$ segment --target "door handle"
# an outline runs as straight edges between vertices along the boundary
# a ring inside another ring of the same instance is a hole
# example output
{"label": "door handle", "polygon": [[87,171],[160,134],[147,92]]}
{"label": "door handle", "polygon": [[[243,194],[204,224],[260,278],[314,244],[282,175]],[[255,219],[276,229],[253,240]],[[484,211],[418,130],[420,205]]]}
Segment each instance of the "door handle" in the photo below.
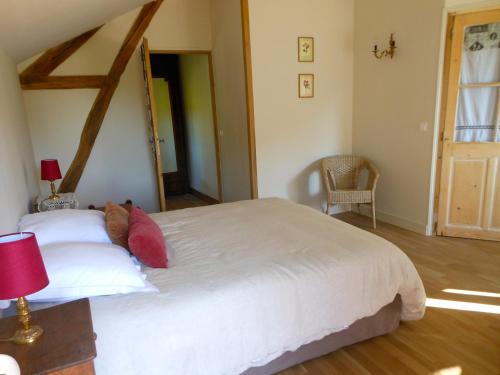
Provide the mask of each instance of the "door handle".
{"label": "door handle", "polygon": [[[161,143],[165,143],[165,140],[162,138],[157,140],[159,141],[157,142]],[[154,144],[155,143],[154,139],[150,139],[149,142],[150,144]]]}

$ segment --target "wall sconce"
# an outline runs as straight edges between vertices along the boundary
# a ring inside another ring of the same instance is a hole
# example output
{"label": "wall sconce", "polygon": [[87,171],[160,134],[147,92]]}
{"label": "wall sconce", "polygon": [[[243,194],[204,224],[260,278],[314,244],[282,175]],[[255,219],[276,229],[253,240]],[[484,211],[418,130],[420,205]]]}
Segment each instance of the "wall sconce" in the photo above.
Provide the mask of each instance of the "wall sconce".
{"label": "wall sconce", "polygon": [[374,55],[377,59],[381,59],[384,57],[389,57],[392,59],[395,53],[396,48],[396,43],[394,39],[392,32],[391,34],[388,48],[382,51],[379,50],[377,45],[374,46],[374,50],[372,51]]}

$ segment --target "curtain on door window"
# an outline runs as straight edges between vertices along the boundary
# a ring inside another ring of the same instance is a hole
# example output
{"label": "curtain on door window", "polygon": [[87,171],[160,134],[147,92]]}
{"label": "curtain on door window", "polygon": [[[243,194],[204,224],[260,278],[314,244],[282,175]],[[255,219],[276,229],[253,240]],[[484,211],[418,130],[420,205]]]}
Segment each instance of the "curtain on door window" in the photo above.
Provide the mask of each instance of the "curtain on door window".
{"label": "curtain on door window", "polygon": [[457,112],[457,119],[455,137],[455,142],[489,142],[500,141],[499,123],[500,119],[499,102],[499,86],[494,84],[500,82],[500,23],[472,26],[465,28],[465,35],[461,69],[461,87]]}

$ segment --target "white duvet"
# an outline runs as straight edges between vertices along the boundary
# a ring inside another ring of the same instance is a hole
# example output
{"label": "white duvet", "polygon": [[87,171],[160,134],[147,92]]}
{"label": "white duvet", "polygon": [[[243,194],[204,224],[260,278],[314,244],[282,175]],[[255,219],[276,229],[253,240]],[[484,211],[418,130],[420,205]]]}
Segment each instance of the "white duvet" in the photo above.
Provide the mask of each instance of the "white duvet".
{"label": "white duvet", "polygon": [[420,319],[424,314],[425,293],[421,281],[412,263],[403,252],[386,240],[309,208],[279,199],[265,199],[183,210],[151,215],[164,232],[170,253],[175,254],[175,265],[167,270],[147,270],[148,279],[160,289],[160,293],[92,298],[91,303],[94,329],[97,334],[97,356],[95,363],[97,374],[138,375],[196,375],[211,375],[238,374],[251,367],[264,365],[287,351],[346,328],[358,319],[372,315],[400,294],[403,302],[402,320]]}

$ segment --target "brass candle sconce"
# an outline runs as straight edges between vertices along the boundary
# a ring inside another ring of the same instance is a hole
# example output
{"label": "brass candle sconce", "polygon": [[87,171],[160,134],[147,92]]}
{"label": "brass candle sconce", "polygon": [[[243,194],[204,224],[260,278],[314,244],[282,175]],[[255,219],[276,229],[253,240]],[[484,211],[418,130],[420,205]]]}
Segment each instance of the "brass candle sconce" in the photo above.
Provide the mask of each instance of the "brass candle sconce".
{"label": "brass candle sconce", "polygon": [[392,59],[394,56],[396,48],[396,43],[394,39],[393,33],[391,33],[389,44],[389,47],[383,51],[379,50],[377,45],[374,46],[374,50],[372,51],[374,55],[377,59],[381,59],[384,57],[389,57]]}

